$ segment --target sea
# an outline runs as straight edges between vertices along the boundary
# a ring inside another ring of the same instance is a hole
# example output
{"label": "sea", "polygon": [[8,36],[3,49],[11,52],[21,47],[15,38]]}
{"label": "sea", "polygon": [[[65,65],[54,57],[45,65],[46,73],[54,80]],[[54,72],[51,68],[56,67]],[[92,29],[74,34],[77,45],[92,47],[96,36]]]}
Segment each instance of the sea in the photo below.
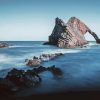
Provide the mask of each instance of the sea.
{"label": "sea", "polygon": [[86,46],[82,48],[66,49],[59,48],[55,46],[51,45],[44,45],[42,44],[46,41],[2,41],[8,43],[10,46],[7,48],[0,48],[0,77],[5,77],[10,70],[14,68],[27,70],[33,68],[31,68],[25,64],[25,59],[30,59],[34,57],[32,56],[38,56],[44,53],[46,54],[59,53],[64,53],[64,55],[58,57],[52,60],[44,62],[40,65],[47,67],[54,65],[62,70],[63,74],[61,77],[57,78],[52,75],[53,74],[49,72],[45,72],[38,74],[41,76],[42,80],[41,84],[37,87],[33,87],[25,89],[24,89],[16,94],[19,96],[21,95],[26,96],[34,94],[40,94],[56,92],[65,90],[68,91],[85,91],[100,90],[100,44],[98,44],[94,41],[89,41],[89,42]]}

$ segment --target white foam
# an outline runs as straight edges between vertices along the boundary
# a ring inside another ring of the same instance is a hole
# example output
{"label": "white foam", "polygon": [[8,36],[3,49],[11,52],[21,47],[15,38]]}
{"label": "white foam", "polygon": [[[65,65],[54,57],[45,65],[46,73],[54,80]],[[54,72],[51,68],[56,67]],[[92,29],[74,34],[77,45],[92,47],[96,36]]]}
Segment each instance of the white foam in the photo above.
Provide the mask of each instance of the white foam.
{"label": "white foam", "polygon": [[89,46],[98,45],[98,44],[94,42],[90,42],[86,45]]}
{"label": "white foam", "polygon": [[0,63],[8,64],[12,63],[13,64],[18,62],[19,61],[25,59],[22,57],[23,58],[19,57],[16,57],[4,54],[0,54]]}
{"label": "white foam", "polygon": [[7,62],[11,61],[11,57],[10,59],[7,55],[4,54],[0,54],[0,63],[3,62]]}
{"label": "white foam", "polygon": [[81,52],[81,50],[75,49],[56,49],[54,50],[50,49],[52,50],[47,50],[41,53],[51,54],[56,53],[64,53],[62,54],[69,53],[77,53]]}
{"label": "white foam", "polygon": [[11,48],[15,48],[26,47],[34,47],[32,46],[23,46],[19,45],[15,45],[13,46],[8,47]]}

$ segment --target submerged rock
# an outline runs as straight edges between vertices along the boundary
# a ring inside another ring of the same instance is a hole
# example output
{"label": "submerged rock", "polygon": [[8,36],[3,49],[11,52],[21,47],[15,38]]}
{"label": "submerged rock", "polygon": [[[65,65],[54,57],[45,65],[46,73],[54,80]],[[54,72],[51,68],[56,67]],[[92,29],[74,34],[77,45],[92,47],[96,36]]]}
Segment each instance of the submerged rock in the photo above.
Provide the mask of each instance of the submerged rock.
{"label": "submerged rock", "polygon": [[0,43],[0,48],[8,47],[10,46],[6,43]]}
{"label": "submerged rock", "polygon": [[52,66],[47,68],[48,71],[52,72],[52,74],[58,76],[63,74],[60,68],[58,68],[54,65]]}
{"label": "submerged rock", "polygon": [[48,68],[41,66],[37,68],[33,68],[33,71],[37,74],[38,74],[45,71],[49,71],[54,75],[58,76],[63,74],[60,68],[57,68],[54,64],[53,66],[47,67]]}
{"label": "submerged rock", "polygon": [[97,43],[100,43],[100,40],[97,35],[88,28],[85,24],[75,17],[71,17],[67,23],[66,23],[62,20],[58,18],[56,18],[55,22],[55,26],[53,30],[51,35],[49,37],[49,41],[43,44],[48,44],[55,45],[62,48],[69,48],[82,47],[86,44],[88,43],[85,38],[84,35],[85,34],[88,32],[94,37]]}

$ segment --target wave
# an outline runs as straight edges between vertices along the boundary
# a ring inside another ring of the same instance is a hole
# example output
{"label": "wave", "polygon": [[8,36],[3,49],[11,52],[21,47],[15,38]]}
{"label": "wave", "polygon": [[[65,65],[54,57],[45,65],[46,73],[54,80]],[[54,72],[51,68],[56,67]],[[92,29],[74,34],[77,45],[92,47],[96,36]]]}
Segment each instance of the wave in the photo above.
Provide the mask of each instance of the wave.
{"label": "wave", "polygon": [[16,48],[27,47],[25,48],[31,47],[35,47],[33,46],[23,46],[19,45],[15,45],[13,46],[8,47],[11,48]]}
{"label": "wave", "polygon": [[8,56],[10,57],[2,56],[0,54],[0,66],[2,64],[6,65],[10,65],[8,64],[15,66],[19,66],[20,64],[20,66],[25,64],[23,63],[25,59],[25,57],[20,58],[22,57],[14,57]]}
{"label": "wave", "polygon": [[100,44],[99,44],[95,42],[88,42],[90,43],[86,44],[84,48],[81,49],[92,49],[90,48],[95,49],[92,47],[96,47],[100,46]]}
{"label": "wave", "polygon": [[11,57],[7,57],[9,56],[5,54],[0,54],[0,63],[4,62],[8,62],[11,61]]}
{"label": "wave", "polygon": [[99,45],[95,42],[90,42],[86,45],[88,46]]}
{"label": "wave", "polygon": [[53,49],[55,50],[49,49],[51,50],[46,50],[41,53],[49,54],[58,53],[64,53],[62,54],[69,53],[77,53],[81,52],[81,50],[75,49]]}
{"label": "wave", "polygon": [[23,65],[24,60],[23,56],[22,58],[20,57],[15,56],[17,57],[13,56],[12,56],[5,54],[0,54],[0,70],[3,69],[5,69],[9,67],[9,68],[15,66],[15,67],[18,66],[23,66],[24,64]]}

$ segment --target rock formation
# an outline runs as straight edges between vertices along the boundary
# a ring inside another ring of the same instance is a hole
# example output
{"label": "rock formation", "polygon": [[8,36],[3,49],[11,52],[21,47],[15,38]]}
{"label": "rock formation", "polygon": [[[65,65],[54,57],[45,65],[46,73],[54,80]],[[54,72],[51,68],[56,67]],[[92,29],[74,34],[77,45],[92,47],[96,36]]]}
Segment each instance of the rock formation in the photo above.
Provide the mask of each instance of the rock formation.
{"label": "rock formation", "polygon": [[47,67],[48,68],[41,66],[37,68],[33,68],[33,73],[34,71],[37,75],[38,74],[45,71],[49,71],[55,76],[59,76],[63,74],[61,70],[59,69],[61,68],[57,68],[54,64],[53,66]]}
{"label": "rock formation", "polygon": [[10,71],[5,78],[0,78],[0,92],[4,92],[4,94],[7,93],[14,93],[19,91],[25,88],[32,87],[34,87],[40,84],[38,83],[41,83],[42,79],[39,74],[40,73],[44,72],[45,71],[50,71],[53,75],[57,77],[57,78],[63,74],[61,70],[60,69],[60,68],[55,67],[55,65],[54,65],[50,67],[46,67],[40,66],[38,68],[34,68],[31,70],[27,70],[27,71],[15,69],[15,68]]}
{"label": "rock formation", "polygon": [[6,43],[0,43],[0,48],[8,47],[9,45]]}
{"label": "rock formation", "polygon": [[22,89],[22,88],[35,86],[39,84],[41,81],[41,79],[39,75],[35,73],[36,72],[31,70],[23,71],[25,70],[20,70],[13,68],[15,69],[13,69],[9,72],[8,73],[6,77],[4,78],[0,78],[0,91],[3,90],[6,92],[7,91],[12,92],[16,92]]}
{"label": "rock formation", "polygon": [[82,46],[88,43],[85,38],[84,35],[85,34],[88,32],[94,37],[97,43],[100,43],[100,40],[97,35],[88,28],[85,24],[75,17],[71,17],[67,23],[66,23],[62,20],[58,18],[56,18],[55,22],[55,26],[53,30],[51,35],[49,37],[49,42],[43,44],[48,44],[55,45],[62,48],[71,48],[80,47],[84,47]]}
{"label": "rock formation", "polygon": [[33,59],[25,59],[26,65],[32,67],[38,67],[42,62],[51,60],[59,56],[64,55],[61,53],[56,53],[52,54],[43,54],[38,57],[34,56]]}
{"label": "rock formation", "polygon": [[29,87],[34,86],[40,83],[41,81],[41,79],[38,74],[37,74],[31,70],[23,71],[25,70],[20,70],[13,68],[15,69],[13,69],[9,72],[8,73],[6,77],[6,79],[12,82],[17,86],[20,87],[24,86]]}

